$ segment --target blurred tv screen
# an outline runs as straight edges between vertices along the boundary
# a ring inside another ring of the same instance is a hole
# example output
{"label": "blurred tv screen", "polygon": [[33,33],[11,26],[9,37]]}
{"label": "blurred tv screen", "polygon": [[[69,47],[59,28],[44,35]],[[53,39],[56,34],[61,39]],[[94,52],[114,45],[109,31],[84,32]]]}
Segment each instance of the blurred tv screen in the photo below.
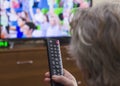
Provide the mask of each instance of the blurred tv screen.
{"label": "blurred tv screen", "polygon": [[0,34],[1,39],[13,39],[20,38],[18,39],[27,38],[36,38],[53,37],[70,37],[70,29],[69,20],[71,12],[75,13],[74,12],[76,8],[86,8],[91,6],[91,0],[0,0],[0,28],[1,36]]}

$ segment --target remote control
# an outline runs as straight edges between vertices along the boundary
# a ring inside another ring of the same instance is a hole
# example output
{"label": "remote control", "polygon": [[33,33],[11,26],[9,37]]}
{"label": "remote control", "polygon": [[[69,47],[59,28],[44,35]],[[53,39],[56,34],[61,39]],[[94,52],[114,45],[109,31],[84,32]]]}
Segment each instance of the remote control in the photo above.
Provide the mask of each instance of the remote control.
{"label": "remote control", "polygon": [[55,39],[47,39],[46,42],[47,40],[47,45],[48,59],[49,67],[51,82],[51,86],[65,86],[59,83],[54,82],[52,79],[52,75],[63,75],[63,68],[61,54],[60,48],[60,44],[59,40]]}

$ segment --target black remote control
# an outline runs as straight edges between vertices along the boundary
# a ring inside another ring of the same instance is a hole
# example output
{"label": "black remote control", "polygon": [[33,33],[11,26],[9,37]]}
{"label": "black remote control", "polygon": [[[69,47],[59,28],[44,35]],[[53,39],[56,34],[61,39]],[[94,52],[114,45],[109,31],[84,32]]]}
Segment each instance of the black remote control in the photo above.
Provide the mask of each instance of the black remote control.
{"label": "black remote control", "polygon": [[65,86],[59,83],[54,82],[52,79],[52,75],[63,75],[63,68],[61,54],[60,48],[60,44],[59,40],[55,39],[47,39],[46,42],[47,40],[47,45],[48,59],[49,67],[51,82],[51,86]]}

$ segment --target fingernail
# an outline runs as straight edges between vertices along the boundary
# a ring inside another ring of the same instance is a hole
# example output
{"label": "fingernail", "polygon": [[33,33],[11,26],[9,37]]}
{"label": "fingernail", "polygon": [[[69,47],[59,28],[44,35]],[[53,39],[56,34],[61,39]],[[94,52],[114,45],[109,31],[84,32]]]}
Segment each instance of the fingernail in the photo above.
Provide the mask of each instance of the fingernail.
{"label": "fingernail", "polygon": [[53,75],[52,78],[56,78],[57,76],[58,75]]}

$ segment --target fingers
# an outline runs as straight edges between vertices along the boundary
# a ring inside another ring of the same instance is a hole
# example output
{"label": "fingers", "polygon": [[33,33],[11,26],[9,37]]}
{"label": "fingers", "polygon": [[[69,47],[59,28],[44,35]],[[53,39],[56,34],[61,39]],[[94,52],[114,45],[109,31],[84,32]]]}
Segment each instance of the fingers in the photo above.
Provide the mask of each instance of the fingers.
{"label": "fingers", "polygon": [[44,81],[48,83],[50,82],[50,78],[45,78]]}
{"label": "fingers", "polygon": [[65,69],[64,70],[64,76],[72,76],[72,74]]}
{"label": "fingers", "polygon": [[[66,76],[72,76],[72,74],[65,69],[63,70],[64,72],[64,76],[68,77]],[[48,72],[46,72],[45,75],[45,77],[50,77],[50,73]]]}
{"label": "fingers", "polygon": [[46,72],[45,75],[45,77],[50,77],[50,73],[48,72]]}
{"label": "fingers", "polygon": [[65,86],[77,86],[73,84],[75,83],[73,81],[68,79],[67,77],[61,76],[53,75],[52,79],[56,82],[63,84]]}
{"label": "fingers", "polygon": [[45,77],[44,81],[48,83],[50,82],[50,73],[48,72],[45,73]]}
{"label": "fingers", "polygon": [[64,70],[64,76],[72,80],[76,80],[72,74],[68,71],[65,69]]}
{"label": "fingers", "polygon": [[64,70],[64,76],[61,76],[53,75],[52,79],[56,82],[63,84],[65,86],[77,86],[76,80],[72,74],[65,69]]}
{"label": "fingers", "polygon": [[[65,86],[77,86],[76,79],[74,77],[71,73],[64,69],[64,76],[60,75],[62,76],[54,75],[52,76],[52,80],[54,80],[56,82],[63,84]],[[45,73],[45,77],[44,81],[48,83],[50,83],[50,73],[48,72]]]}

